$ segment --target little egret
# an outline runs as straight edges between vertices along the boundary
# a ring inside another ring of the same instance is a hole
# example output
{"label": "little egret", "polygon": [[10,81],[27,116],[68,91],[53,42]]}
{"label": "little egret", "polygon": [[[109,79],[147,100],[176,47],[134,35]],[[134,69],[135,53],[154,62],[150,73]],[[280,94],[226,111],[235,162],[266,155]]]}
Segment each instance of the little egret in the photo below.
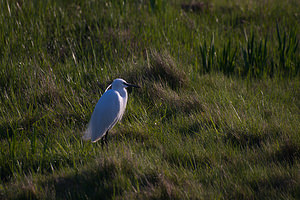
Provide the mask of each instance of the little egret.
{"label": "little egret", "polygon": [[127,83],[125,80],[118,78],[113,81],[112,84],[107,87],[104,94],[101,97],[96,105],[86,130],[84,133],[83,138],[85,140],[92,140],[90,141],[95,142],[102,138],[102,144],[107,142],[107,138],[108,132],[118,121],[120,121],[124,113],[127,104],[128,96],[126,88],[129,87],[134,87],[139,88],[139,86]]}

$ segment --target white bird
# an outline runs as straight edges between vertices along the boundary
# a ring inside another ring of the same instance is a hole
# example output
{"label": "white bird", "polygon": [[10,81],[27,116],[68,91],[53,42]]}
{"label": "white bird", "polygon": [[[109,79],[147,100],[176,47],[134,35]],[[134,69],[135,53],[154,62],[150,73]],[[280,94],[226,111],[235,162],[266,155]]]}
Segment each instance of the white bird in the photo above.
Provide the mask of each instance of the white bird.
{"label": "white bird", "polygon": [[126,87],[135,87],[139,88],[139,86],[133,85],[126,82],[125,80],[118,78],[113,81],[106,89],[104,93],[99,100],[92,114],[90,121],[86,130],[84,133],[83,138],[85,140],[90,140],[93,142],[95,142],[102,138],[102,142],[107,142],[107,138],[108,132],[117,122],[121,120],[125,110],[128,98]]}

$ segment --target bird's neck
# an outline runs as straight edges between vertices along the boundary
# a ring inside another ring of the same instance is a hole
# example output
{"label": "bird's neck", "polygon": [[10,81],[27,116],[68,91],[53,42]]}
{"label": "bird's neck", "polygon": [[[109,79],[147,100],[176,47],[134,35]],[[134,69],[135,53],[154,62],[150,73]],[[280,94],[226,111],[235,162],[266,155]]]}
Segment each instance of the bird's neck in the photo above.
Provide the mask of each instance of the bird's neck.
{"label": "bird's neck", "polygon": [[119,89],[117,90],[122,98],[126,98],[127,100],[127,94],[128,96],[127,91],[125,88],[121,88],[123,89]]}
{"label": "bird's neck", "polygon": [[120,89],[119,88],[118,92],[121,97],[122,101],[121,99],[122,103],[121,104],[123,105],[121,107],[125,110],[125,109],[127,102],[128,97],[127,90],[124,88]]}

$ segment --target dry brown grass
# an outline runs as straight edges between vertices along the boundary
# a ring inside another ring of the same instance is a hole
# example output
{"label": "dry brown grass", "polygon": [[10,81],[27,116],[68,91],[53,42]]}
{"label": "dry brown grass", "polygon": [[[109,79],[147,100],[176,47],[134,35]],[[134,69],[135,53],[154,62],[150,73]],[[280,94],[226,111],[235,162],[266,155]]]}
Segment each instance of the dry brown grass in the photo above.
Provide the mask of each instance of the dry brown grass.
{"label": "dry brown grass", "polygon": [[179,66],[175,62],[171,55],[166,51],[164,51],[161,53],[155,50],[151,50],[145,53],[147,58],[146,63],[141,67],[136,66],[125,73],[124,78],[129,82],[136,83],[140,85],[141,89],[135,91],[140,95],[146,95],[146,99],[150,99],[151,104],[158,104],[162,103],[172,110],[179,111],[188,112],[194,109],[202,109],[202,105],[199,99],[198,95],[192,92],[187,92],[183,90],[189,87],[189,80],[184,70]]}
{"label": "dry brown grass", "polygon": [[141,86],[150,87],[156,82],[165,83],[174,90],[188,85],[189,83],[188,77],[182,68],[176,65],[175,61],[167,51],[160,53],[155,50],[145,51],[146,61],[143,66],[135,66],[124,73],[124,77],[128,82],[139,83]]}

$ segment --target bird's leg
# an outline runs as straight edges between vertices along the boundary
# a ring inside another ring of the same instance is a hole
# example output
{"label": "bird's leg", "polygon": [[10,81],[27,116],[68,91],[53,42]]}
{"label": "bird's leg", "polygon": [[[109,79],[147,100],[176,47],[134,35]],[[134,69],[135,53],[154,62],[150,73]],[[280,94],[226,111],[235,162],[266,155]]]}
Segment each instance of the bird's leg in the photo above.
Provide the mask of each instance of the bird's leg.
{"label": "bird's leg", "polygon": [[101,145],[103,151],[104,142],[104,138],[101,138]]}
{"label": "bird's leg", "polygon": [[107,131],[104,136],[101,140],[101,144],[102,150],[104,145],[105,144],[107,148],[107,139],[108,131]]}
{"label": "bird's leg", "polygon": [[106,145],[107,143],[107,139],[108,131],[107,131],[104,137],[105,139]]}

